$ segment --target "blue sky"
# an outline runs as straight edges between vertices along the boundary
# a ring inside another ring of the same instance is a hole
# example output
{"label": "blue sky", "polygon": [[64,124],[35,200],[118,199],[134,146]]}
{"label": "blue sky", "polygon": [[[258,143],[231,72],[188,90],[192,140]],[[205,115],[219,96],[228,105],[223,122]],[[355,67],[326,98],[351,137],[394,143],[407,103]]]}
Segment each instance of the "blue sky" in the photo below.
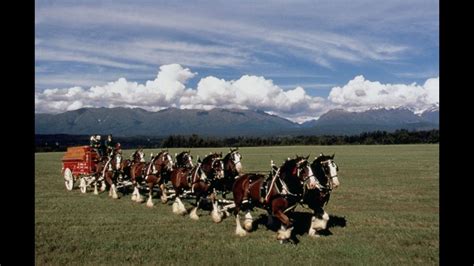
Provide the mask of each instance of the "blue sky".
{"label": "blue sky", "polygon": [[[410,1],[37,1],[35,9],[35,83],[37,112],[55,112],[71,110],[75,99],[60,98],[61,103],[50,95],[63,93],[68,89],[79,86],[87,93],[91,87],[102,86],[123,77],[128,82],[145,83],[156,79],[161,66],[177,64],[191,73],[184,81],[184,87],[197,90],[200,80],[210,76],[230,82],[239,80],[245,75],[260,77],[270,81],[281,93],[301,87],[307,97],[329,101],[322,107],[305,110],[304,117],[316,117],[331,104],[330,93],[336,87],[351,89],[347,85],[358,76],[362,75],[368,87],[378,82],[384,86],[398,85],[421,86],[429,80],[439,76],[439,1],[414,0]],[[292,111],[275,109],[270,111],[291,118],[300,117],[304,114],[292,107]],[[87,99],[73,106],[101,106],[100,101]],[[108,102],[104,99],[103,106],[116,106],[120,104]],[[177,100],[169,105],[186,106]],[[349,106],[361,106],[364,100],[358,101]],[[254,107],[242,101],[240,107]],[[165,108],[166,102],[161,102],[159,108]],[[211,106],[207,103],[198,102],[202,105]],[[416,102],[421,102],[420,93]]]}

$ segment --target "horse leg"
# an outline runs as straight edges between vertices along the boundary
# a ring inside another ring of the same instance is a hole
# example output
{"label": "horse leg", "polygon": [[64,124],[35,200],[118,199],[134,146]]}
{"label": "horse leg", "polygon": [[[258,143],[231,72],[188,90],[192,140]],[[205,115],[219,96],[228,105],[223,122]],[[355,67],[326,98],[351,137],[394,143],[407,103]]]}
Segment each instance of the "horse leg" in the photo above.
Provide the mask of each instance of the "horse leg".
{"label": "horse leg", "polygon": [[242,237],[247,235],[247,231],[243,229],[240,222],[240,218],[239,214],[241,205],[241,202],[240,195],[236,195],[236,193],[234,193],[234,197],[235,207],[233,213],[235,217],[236,221],[236,225],[235,234]]}
{"label": "horse leg", "polygon": [[94,183],[94,190],[93,194],[96,195],[100,194],[98,193],[98,189],[97,182],[98,184],[98,180],[97,177]]}
{"label": "horse leg", "polygon": [[199,220],[199,217],[197,213],[197,210],[199,207],[201,200],[200,196],[197,196],[196,201],[196,207],[194,208],[193,209],[190,214],[190,218],[194,220]]}
{"label": "horse leg", "polygon": [[160,183],[161,197],[160,196],[161,200],[161,201],[163,204],[167,203],[168,199],[167,196],[167,192],[166,187],[164,183],[162,183],[161,185]]}
{"label": "horse leg", "polygon": [[136,201],[138,203],[142,203],[144,200],[141,194],[140,193],[138,186],[139,185],[135,182],[134,186],[134,190],[132,196],[132,200]]}
{"label": "horse leg", "polygon": [[176,196],[175,200],[172,207],[173,209],[173,213],[175,213],[179,215],[184,215],[188,212],[187,211],[184,205],[179,197],[180,196]]}
{"label": "horse leg", "polygon": [[117,193],[117,189],[115,184],[112,178],[109,178],[110,182],[109,183],[111,187],[110,188],[111,192],[112,190],[112,197],[113,199],[117,199],[119,198]]}
{"label": "horse leg", "polygon": [[218,207],[218,203],[214,196],[212,200],[213,209],[211,213],[212,220],[216,223],[220,223],[222,220],[223,213],[221,212],[220,211]]}
{"label": "horse leg", "polygon": [[291,233],[293,229],[291,222],[288,217],[288,216],[285,215],[281,209],[278,209],[273,211],[274,212],[274,216],[280,220],[281,222],[281,227],[279,231],[278,229],[277,235],[277,239],[280,240],[280,244],[287,240],[291,237]]}
{"label": "horse leg", "polygon": [[329,215],[321,208],[320,207],[320,211],[314,211],[314,216],[312,216],[311,223],[308,233],[310,237],[319,237],[318,231],[323,230],[327,228],[327,223],[329,219]]}
{"label": "horse leg", "polygon": [[[107,173],[105,172],[103,176],[102,175],[100,179],[99,177],[99,181],[101,182],[101,186],[99,191],[102,192],[106,190],[106,179]],[[109,195],[110,197],[110,192]]]}
{"label": "horse leg", "polygon": [[104,177],[105,183],[106,181],[109,185],[109,191],[108,196],[110,196],[111,198],[112,194],[111,181],[109,179],[108,173],[105,173]]}
{"label": "horse leg", "polygon": [[132,183],[133,187],[133,191],[131,199],[132,201],[136,201],[138,193],[138,189],[135,181],[133,179]]}
{"label": "horse leg", "polygon": [[101,192],[106,190],[106,184],[104,180],[101,181],[101,186],[100,190]]}
{"label": "horse leg", "polygon": [[271,212],[269,211],[267,211],[267,227],[269,227],[273,226],[274,222],[273,216]]}
{"label": "horse leg", "polygon": [[110,196],[115,199],[119,198],[118,197],[115,184],[114,183],[112,179],[113,178],[112,173],[108,172],[106,173],[105,174],[105,179],[106,181],[109,185],[110,186],[109,191],[109,196]]}
{"label": "horse leg", "polygon": [[154,182],[151,182],[147,183],[149,189],[148,198],[146,205],[148,207],[153,207],[154,205],[152,200],[152,196],[153,192]]}
{"label": "horse leg", "polygon": [[247,210],[246,214],[245,215],[244,222],[244,226],[245,230],[250,231],[252,230],[253,226],[253,218],[251,214],[250,210]]}
{"label": "horse leg", "polygon": [[247,235],[247,231],[243,229],[240,222],[240,217],[238,213],[236,216],[235,214],[236,220],[236,227],[235,234],[242,237]]}

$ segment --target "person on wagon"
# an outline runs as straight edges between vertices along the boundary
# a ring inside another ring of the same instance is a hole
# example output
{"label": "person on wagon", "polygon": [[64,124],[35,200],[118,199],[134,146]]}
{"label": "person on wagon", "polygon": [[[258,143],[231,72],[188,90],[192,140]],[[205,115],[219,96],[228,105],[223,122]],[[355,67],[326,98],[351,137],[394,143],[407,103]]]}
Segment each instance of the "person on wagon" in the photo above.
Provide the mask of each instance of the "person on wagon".
{"label": "person on wagon", "polygon": [[103,156],[100,154],[102,154],[100,148],[100,135],[92,135],[90,138],[90,145],[95,151],[99,156]]}
{"label": "person on wagon", "polygon": [[113,141],[112,136],[110,133],[107,137],[106,141],[105,139],[105,144],[106,154],[110,156],[113,154],[115,147],[116,143]]}

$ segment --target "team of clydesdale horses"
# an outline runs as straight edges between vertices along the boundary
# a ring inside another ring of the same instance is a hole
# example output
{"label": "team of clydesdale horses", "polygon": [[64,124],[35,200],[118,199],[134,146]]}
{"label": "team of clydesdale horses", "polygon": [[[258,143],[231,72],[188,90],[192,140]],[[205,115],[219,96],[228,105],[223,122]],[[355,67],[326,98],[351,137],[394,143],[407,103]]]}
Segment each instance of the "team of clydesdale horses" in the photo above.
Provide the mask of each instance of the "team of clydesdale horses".
{"label": "team of clydesdale horses", "polygon": [[[172,205],[172,212],[183,216],[189,212],[181,200],[188,197],[195,197],[195,205],[189,213],[192,219],[199,219],[198,210],[212,205],[211,217],[216,224],[229,214],[228,210],[232,208],[236,221],[236,228],[235,233],[240,236],[244,236],[253,229],[254,222],[251,212],[254,208],[260,208],[268,212],[268,224],[272,224],[275,217],[281,224],[281,228],[277,231],[277,238],[281,243],[289,241],[294,224],[288,216],[299,203],[311,209],[313,213],[310,227],[308,232],[309,236],[318,236],[318,231],[326,229],[329,216],[323,208],[329,200],[331,191],[339,186],[338,173],[338,167],[334,161],[334,155],[330,156],[321,154],[312,161],[308,161],[309,157],[296,156],[292,159],[288,157],[279,168],[271,161],[271,173],[267,176],[257,173],[243,173],[241,160],[242,156],[237,148],[230,150],[226,156],[222,157],[222,153],[210,153],[202,160],[198,158],[197,163],[193,164],[193,158],[189,151],[184,151],[179,154],[175,154],[175,161],[166,149],[155,156],[152,154],[149,162],[146,162],[143,150],[139,149],[132,154],[131,159],[124,160],[119,152],[110,157],[101,158],[97,164],[96,180],[94,192],[98,194],[97,185],[101,180],[106,186],[100,190],[109,189],[109,197],[118,198],[116,182],[120,178],[128,178],[131,182],[133,189],[131,200],[138,202],[145,201],[139,190],[148,190],[148,198],[146,206],[153,207],[152,197],[155,185],[159,185],[162,203],[166,203],[170,197],[175,199]],[[172,184],[173,195],[168,196],[167,182]],[[233,193],[233,202],[226,199],[226,194]],[[245,213],[242,227],[240,219],[240,211]],[[218,200],[217,193],[222,193],[222,199]],[[222,206],[222,202],[231,204]]]}

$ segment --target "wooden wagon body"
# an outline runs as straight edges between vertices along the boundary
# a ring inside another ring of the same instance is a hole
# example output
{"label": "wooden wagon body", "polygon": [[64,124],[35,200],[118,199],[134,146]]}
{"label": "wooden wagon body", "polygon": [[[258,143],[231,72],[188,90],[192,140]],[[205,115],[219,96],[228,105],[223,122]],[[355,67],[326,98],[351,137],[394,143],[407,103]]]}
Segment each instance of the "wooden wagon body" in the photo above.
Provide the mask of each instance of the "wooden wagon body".
{"label": "wooden wagon body", "polygon": [[66,152],[62,158],[62,173],[64,177],[66,189],[68,190],[72,190],[74,186],[75,181],[81,180],[80,188],[85,194],[85,184],[81,184],[93,179],[93,176],[96,171],[96,160],[99,156],[93,148],[89,146],[76,146],[74,147],[68,147]]}

